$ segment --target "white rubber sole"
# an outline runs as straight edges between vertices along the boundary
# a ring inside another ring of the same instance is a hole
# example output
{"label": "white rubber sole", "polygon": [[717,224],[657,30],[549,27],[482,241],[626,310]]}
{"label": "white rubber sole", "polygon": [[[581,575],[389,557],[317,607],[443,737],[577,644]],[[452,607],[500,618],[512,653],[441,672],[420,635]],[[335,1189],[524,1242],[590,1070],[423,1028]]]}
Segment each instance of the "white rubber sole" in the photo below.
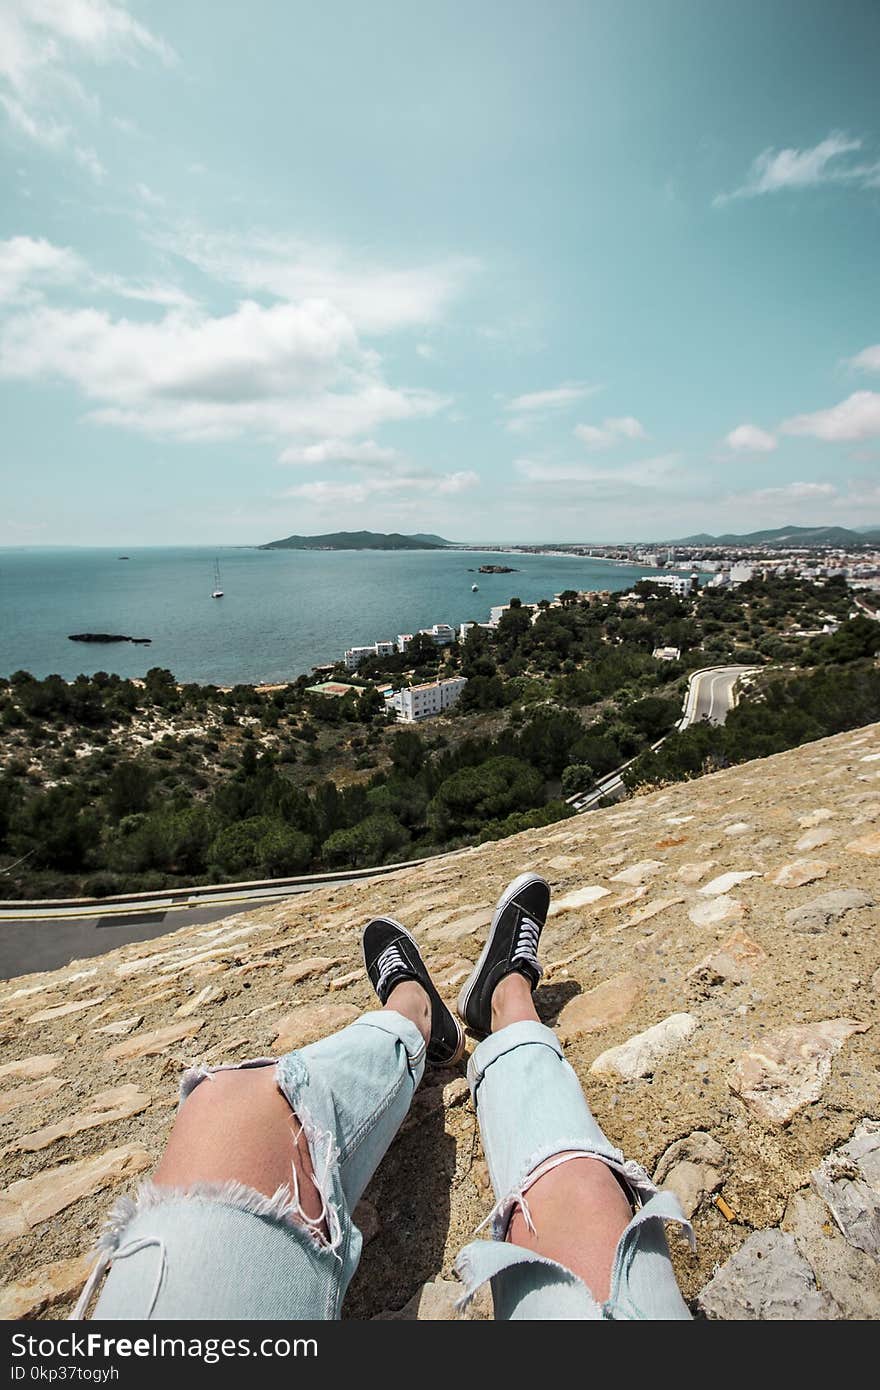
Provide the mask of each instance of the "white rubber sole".
{"label": "white rubber sole", "polygon": [[466,1008],[484,964],[490,953],[496,929],[501,916],[510,903],[523,888],[532,882],[547,883],[541,875],[531,872],[525,872],[512,881],[504,891],[497,903],[492,919],[488,938],[481,954],[471,974],[461,987],[456,1004],[456,1010],[462,1020],[466,1022]]}
{"label": "white rubber sole", "polygon": [[[450,1009],[450,1016],[457,1030],[458,1040],[454,1055],[449,1060],[439,1064],[432,1063],[431,1065],[453,1066],[461,1060],[465,1052],[466,1042],[465,1034],[458,1020]],[[421,951],[413,935],[396,919],[383,916],[382,920],[389,922],[410,942],[421,959]],[[367,923],[361,933],[361,949],[365,970],[369,976],[364,941],[370,923]]]}

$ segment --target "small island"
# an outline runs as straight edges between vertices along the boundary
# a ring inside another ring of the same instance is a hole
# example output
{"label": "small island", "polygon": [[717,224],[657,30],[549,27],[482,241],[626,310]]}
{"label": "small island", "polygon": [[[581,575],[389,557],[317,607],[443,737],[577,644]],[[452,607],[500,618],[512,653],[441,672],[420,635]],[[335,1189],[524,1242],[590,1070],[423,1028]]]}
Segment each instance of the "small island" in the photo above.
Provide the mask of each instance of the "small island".
{"label": "small island", "polygon": [[294,549],[299,550],[434,550],[447,548],[452,544],[440,536],[423,534],[407,535],[396,533],[375,533],[367,531],[353,532],[339,532],[313,536],[294,535],[259,546],[260,550]]}
{"label": "small island", "polygon": [[514,568],[503,565],[491,564],[480,565],[478,572],[482,574],[509,574],[519,572]]}
{"label": "small island", "polygon": [[150,645],[153,639],[146,637],[135,637],[127,635],[99,633],[68,634],[68,640],[85,643],[106,644],[125,642],[141,645]]}

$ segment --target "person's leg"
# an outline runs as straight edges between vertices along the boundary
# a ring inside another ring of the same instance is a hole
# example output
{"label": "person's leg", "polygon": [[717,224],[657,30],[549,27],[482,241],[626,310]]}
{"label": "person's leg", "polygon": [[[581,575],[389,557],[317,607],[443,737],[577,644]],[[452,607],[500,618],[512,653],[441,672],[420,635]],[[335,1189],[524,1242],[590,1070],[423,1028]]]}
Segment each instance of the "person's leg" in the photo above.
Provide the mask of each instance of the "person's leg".
{"label": "person's leg", "polygon": [[500,899],[486,948],[459,997],[459,1010],[475,1030],[487,1035],[474,1052],[467,1069],[497,1204],[490,1217],[492,1240],[471,1242],[460,1255],[456,1265],[470,1295],[490,1278],[498,1319],[615,1318],[685,1318],[689,1315],[674,1278],[663,1228],[664,1219],[686,1224],[672,1195],[658,1192],[644,1170],[611,1145],[592,1115],[579,1082],[554,1033],[539,1022],[531,994],[541,975],[536,949],[549,904],[549,887],[533,873],[515,881]]}
{"label": "person's leg", "polygon": [[[528,1220],[521,1204],[514,1212],[508,1228],[507,1241],[565,1265],[583,1280],[598,1301],[604,1302],[609,1296],[612,1268],[618,1243],[633,1214],[631,1204],[612,1169],[598,1159],[574,1156],[569,1149],[558,1156],[567,1159],[534,1180],[528,1188]],[[493,993],[493,1033],[514,1023],[529,1021],[540,1025],[529,982],[516,972],[502,980]]]}
{"label": "person's leg", "polygon": [[235,1319],[334,1317],[359,1259],[361,1239],[350,1214],[405,1116],[423,1071],[432,1015],[428,996],[418,983],[403,979],[387,995],[383,1009],[366,1014],[343,1031],[279,1059],[186,1074],[175,1128],[151,1182],[142,1187],[135,1200],[122,1199],[102,1239],[103,1255],[76,1311],[83,1314],[91,1289],[109,1265],[109,1272],[93,1316],[102,1320],[134,1317]]}

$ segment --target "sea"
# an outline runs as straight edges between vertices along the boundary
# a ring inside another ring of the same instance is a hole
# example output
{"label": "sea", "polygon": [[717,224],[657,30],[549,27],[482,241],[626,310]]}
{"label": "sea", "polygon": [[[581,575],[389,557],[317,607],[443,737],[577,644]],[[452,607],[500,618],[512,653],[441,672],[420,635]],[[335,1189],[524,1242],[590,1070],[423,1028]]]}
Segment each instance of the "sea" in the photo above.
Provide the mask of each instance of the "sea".
{"label": "sea", "polygon": [[[129,677],[142,677],[150,667],[169,668],[179,681],[218,684],[284,682],[341,657],[348,647],[396,637],[439,622],[487,621],[490,608],[516,597],[531,603],[566,589],[618,590],[630,587],[649,569],[614,562],[566,555],[462,551],[264,551],[254,548],[143,548],[130,550],[38,547],[0,549],[0,676],[25,670],[40,678],[53,673],[67,679],[101,670]],[[96,646],[70,642],[70,633],[109,633],[151,638],[149,647],[122,643]],[[476,569],[483,564],[510,564],[515,574],[479,575]],[[213,599],[215,564],[219,565],[223,598]]]}

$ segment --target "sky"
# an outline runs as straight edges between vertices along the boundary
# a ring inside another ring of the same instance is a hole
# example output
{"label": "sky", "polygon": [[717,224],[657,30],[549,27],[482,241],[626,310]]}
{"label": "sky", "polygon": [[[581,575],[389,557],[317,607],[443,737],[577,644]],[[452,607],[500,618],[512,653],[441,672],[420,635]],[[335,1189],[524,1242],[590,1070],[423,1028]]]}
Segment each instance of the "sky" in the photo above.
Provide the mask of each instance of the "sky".
{"label": "sky", "polygon": [[0,0],[0,406],[3,416],[0,545],[244,544],[342,529],[426,531],[473,543],[650,540],[784,525],[880,526],[880,102],[877,84],[880,5],[842,0],[440,0],[430,7],[405,0],[250,0],[246,6],[186,0]]}

